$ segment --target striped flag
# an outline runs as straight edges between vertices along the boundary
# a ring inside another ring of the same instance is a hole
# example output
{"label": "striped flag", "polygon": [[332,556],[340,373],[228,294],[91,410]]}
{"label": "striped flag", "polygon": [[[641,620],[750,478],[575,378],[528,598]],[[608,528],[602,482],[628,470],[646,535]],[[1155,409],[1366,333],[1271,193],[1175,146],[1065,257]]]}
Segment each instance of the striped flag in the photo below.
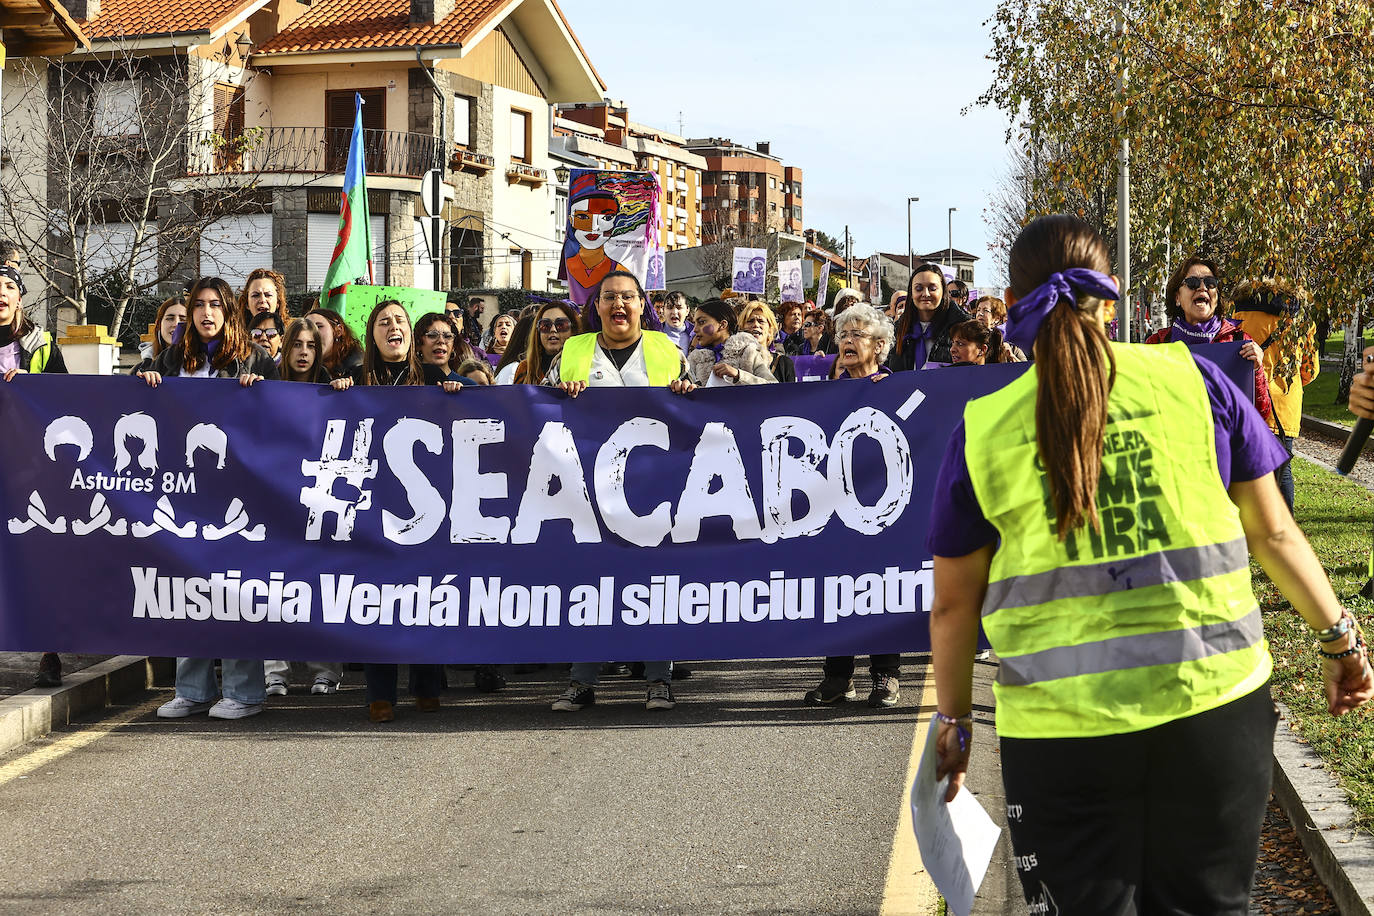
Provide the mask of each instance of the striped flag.
{"label": "striped flag", "polygon": [[329,268],[326,272],[320,305],[344,314],[347,286],[363,278],[371,285],[373,277],[370,236],[370,217],[368,205],[361,110],[363,103],[361,94],[356,94],[355,116],[341,197],[340,222],[337,241]]}

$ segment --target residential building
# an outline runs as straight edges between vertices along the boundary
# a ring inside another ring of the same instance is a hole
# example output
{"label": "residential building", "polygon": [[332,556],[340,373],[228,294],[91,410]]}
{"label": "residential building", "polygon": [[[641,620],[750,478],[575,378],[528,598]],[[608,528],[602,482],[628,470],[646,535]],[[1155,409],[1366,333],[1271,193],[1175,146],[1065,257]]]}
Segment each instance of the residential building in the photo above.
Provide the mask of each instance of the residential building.
{"label": "residential building", "polygon": [[588,155],[604,163],[603,168],[624,168],[653,172],[658,178],[661,191],[660,220],[660,240],[665,252],[701,245],[702,221],[701,188],[705,159],[685,149],[682,137],[630,120],[627,106],[620,102],[605,100],[598,102],[559,106],[554,135],[563,137],[571,150]]}
{"label": "residential building", "polygon": [[[548,145],[554,103],[600,99],[605,87],[554,0],[238,0],[204,0],[188,7],[155,0],[80,0],[72,15],[92,40],[91,61],[134,46],[148,69],[181,75],[191,89],[186,106],[162,113],[186,134],[177,182],[206,199],[232,199],[231,210],[194,235],[189,253],[163,240],[147,256],[152,270],[181,277],[214,272],[239,285],[252,267],[273,266],[285,275],[291,292],[319,290],[336,242],[344,167],[355,114],[355,96],[361,96],[375,282],[431,288],[435,281],[419,194],[422,177],[432,168],[443,169],[443,234],[438,282],[445,288],[513,286],[545,290],[555,283],[559,248],[548,223],[556,202]],[[92,87],[97,107],[117,113],[137,103],[143,70],[128,81]],[[116,248],[131,235],[128,224],[91,225],[89,233]]]}
{"label": "residential building", "polygon": [[975,284],[975,275],[974,264],[980,257],[954,248],[943,248],[924,255],[916,255],[916,266],[926,263],[939,264],[948,268],[947,277],[951,274],[971,286]]}
{"label": "residential building", "polygon": [[803,230],[803,176],[800,167],[786,166],[779,157],[772,154],[770,142],[757,142],[753,148],[740,146],[727,138],[687,139],[685,148],[704,157],[707,164],[703,181],[702,210],[704,243],[754,237],[771,232],[783,232],[799,236]]}

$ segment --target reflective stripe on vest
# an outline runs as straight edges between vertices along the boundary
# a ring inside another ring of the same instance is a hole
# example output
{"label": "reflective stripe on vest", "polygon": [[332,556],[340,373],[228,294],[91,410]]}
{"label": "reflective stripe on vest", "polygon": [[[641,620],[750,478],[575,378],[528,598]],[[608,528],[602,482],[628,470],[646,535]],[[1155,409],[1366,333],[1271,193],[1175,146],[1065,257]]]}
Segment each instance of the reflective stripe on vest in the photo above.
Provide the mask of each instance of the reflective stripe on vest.
{"label": "reflective stripe on vest", "polygon": [[1269,676],[1271,665],[1252,589],[1244,531],[1218,475],[1211,405],[1199,370],[1182,344],[1148,347],[1111,345],[1118,373],[1110,398],[1097,500],[1100,527],[1082,526],[1060,542],[1035,434],[1036,368],[999,391],[971,402],[965,409],[965,457],[979,506],[1000,535],[983,610],[983,625],[1002,662],[995,685],[998,733],[1010,737],[1086,737],[1137,731],[1223,705],[1260,687]]}
{"label": "reflective stripe on vest", "polygon": [[43,372],[49,360],[52,349],[52,336],[45,330],[42,334],[42,344],[32,352],[29,359],[28,373],[39,373]]}
{"label": "reflective stripe on vest", "polygon": [[1100,563],[1056,568],[1043,573],[1023,576],[1012,576],[990,585],[983,606],[984,617],[1002,608],[1024,607],[1061,599],[1089,597],[1120,589],[1136,589],[1177,582],[1187,582],[1209,575],[1236,572],[1249,567],[1248,545],[1243,537],[1230,542],[1162,551],[1125,561],[1115,560]]}
{"label": "reflective stripe on vest", "polygon": [[[656,387],[666,386],[679,377],[681,370],[681,349],[662,332],[642,331],[641,348],[650,384]],[[560,359],[559,376],[560,381],[589,381],[591,367],[597,345],[597,332],[573,336],[565,342]]]}

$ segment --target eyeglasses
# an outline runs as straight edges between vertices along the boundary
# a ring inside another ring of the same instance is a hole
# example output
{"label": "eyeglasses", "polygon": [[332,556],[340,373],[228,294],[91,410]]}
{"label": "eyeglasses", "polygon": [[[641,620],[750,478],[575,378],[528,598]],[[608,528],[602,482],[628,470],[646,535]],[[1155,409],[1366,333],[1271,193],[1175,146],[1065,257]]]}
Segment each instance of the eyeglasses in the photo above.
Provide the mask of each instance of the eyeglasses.
{"label": "eyeglasses", "polygon": [[816,322],[810,321],[803,321],[802,327],[811,328],[819,326]]}
{"label": "eyeglasses", "polygon": [[571,327],[571,321],[565,317],[564,318],[552,319],[545,318],[539,320],[537,327],[539,332],[544,333],[552,331],[556,331],[560,333],[568,331]]}
{"label": "eyeglasses", "polygon": [[837,340],[840,342],[864,340],[873,340],[875,335],[865,332],[850,330],[841,331],[837,336]]}
{"label": "eyeglasses", "polygon": [[1184,285],[1189,289],[1195,291],[1204,286],[1209,290],[1216,289],[1219,285],[1219,281],[1216,277],[1210,276],[1205,277],[1188,277],[1183,280]]}
{"label": "eyeglasses", "polygon": [[271,340],[280,336],[280,332],[274,328],[266,329],[253,329],[250,333],[251,339],[256,340],[266,339]]}
{"label": "eyeglasses", "polygon": [[423,335],[426,339],[432,342],[440,342],[449,343],[454,340],[454,335],[450,332],[432,330],[427,332]]}
{"label": "eyeglasses", "polygon": [[963,298],[968,294],[964,291],[962,291],[955,289],[950,289],[948,295],[952,298]]}
{"label": "eyeglasses", "polygon": [[639,293],[632,291],[630,292],[622,292],[618,294],[614,292],[605,292],[600,295],[600,301],[613,305],[617,300],[623,303],[630,304],[636,302],[639,298]]}

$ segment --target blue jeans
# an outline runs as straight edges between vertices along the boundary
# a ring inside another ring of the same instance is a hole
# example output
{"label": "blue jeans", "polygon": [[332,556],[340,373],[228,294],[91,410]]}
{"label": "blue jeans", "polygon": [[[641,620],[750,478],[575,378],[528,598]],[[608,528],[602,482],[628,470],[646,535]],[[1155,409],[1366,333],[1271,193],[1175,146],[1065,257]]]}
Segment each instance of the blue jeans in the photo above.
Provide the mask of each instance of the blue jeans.
{"label": "blue jeans", "polygon": [[[364,667],[368,703],[381,700],[394,704],[397,702],[399,666],[395,664],[380,664],[366,663]],[[410,664],[409,692],[416,698],[437,698],[441,693],[444,675],[443,666],[435,664]]]}
{"label": "blue jeans", "polygon": [[[262,704],[265,698],[265,685],[264,662],[258,659],[221,659],[223,697],[251,705]],[[221,693],[216,683],[213,658],[179,658],[176,665],[175,691],[177,696],[199,703],[212,702],[218,699]]]}
{"label": "blue jeans", "polygon": [[[571,664],[571,680],[587,686],[596,686],[599,682],[602,662],[582,662]],[[645,679],[650,683],[657,681],[671,683],[672,675],[672,661],[645,661]]]}
{"label": "blue jeans", "polygon": [[1279,435],[1278,438],[1291,458],[1276,470],[1277,484],[1289,509],[1291,515],[1294,509],[1294,485],[1291,468],[1291,460],[1295,438],[1290,436]]}

